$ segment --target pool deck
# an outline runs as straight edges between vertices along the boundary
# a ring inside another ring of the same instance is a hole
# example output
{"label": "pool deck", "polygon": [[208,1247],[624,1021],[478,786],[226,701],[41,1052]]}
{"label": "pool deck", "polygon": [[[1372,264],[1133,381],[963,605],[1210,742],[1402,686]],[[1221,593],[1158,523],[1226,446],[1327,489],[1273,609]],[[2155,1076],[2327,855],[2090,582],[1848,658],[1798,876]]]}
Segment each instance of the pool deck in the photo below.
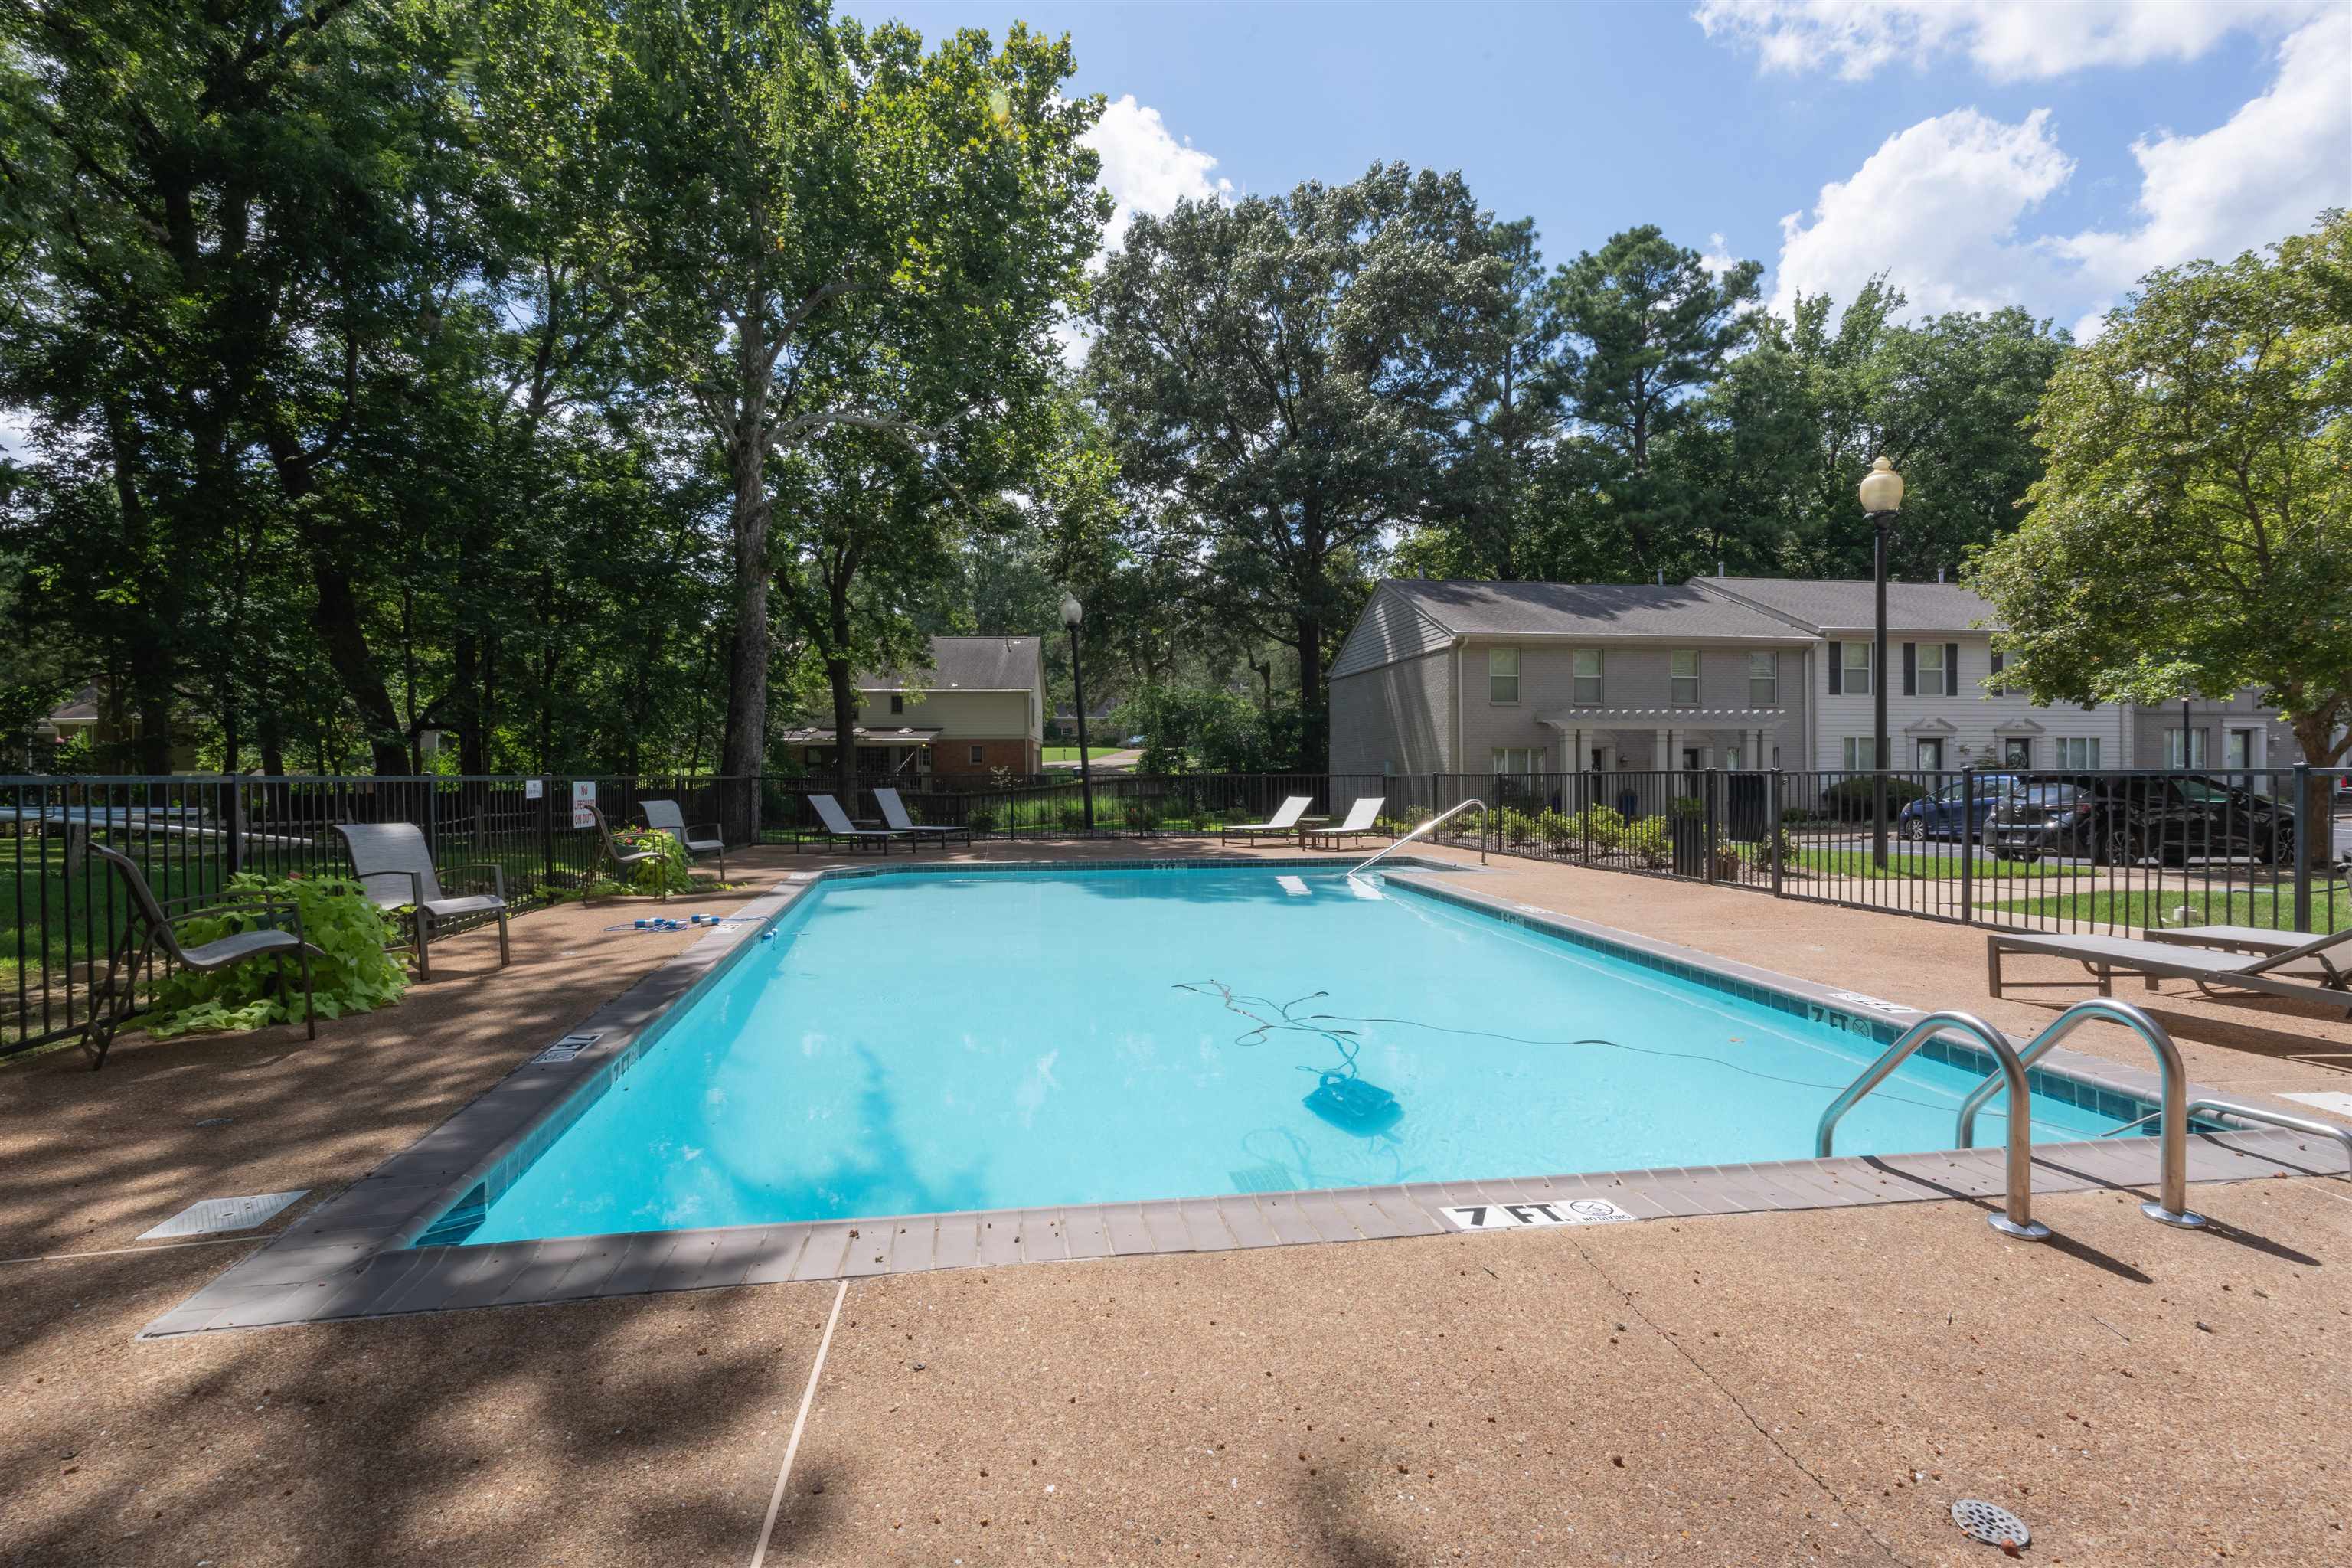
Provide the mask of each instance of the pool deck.
{"label": "pool deck", "polygon": [[[299,1031],[121,1046],[102,1075],[55,1056],[0,1071],[0,1157],[11,1177],[0,1255],[0,1280],[15,1331],[1,1359],[2,1563],[751,1562],[804,1396],[811,1399],[765,1558],[769,1563],[1195,1561],[1279,1563],[1986,1562],[1948,1522],[1959,1496],[2003,1502],[2035,1527],[2029,1559],[2084,1563],[2352,1561],[2342,1479],[2352,1460],[2352,1308],[2326,1268],[2352,1266],[2352,1184],[2328,1176],[2198,1184],[2191,1202],[2221,1223],[2200,1234],[2150,1225],[2126,1193],[2050,1191],[2036,1203],[2054,1243],[2006,1242],[1963,1200],[1664,1218],[1643,1223],[895,1274],[140,1340],[139,1331],[502,1080],[526,1058],[698,938],[604,934],[621,905],[520,920],[505,973],[488,936],[448,941],[435,981],[387,1013]],[[1997,1003],[1985,995],[1980,931],[1498,857],[1479,890],[1918,1007],[1964,1005],[2022,1037],[2088,986]],[[2142,1001],[2176,1034],[2193,1078],[2240,1094],[2352,1089],[2352,1024],[2286,1005],[2215,1004],[2170,984]],[[196,1247],[137,1243],[136,1234],[198,1196],[310,1189],[269,1233]],[[982,847],[976,858],[1132,857],[1132,846]],[[2076,1042],[2129,1069],[2136,1040],[2101,1028]],[[831,862],[762,852],[753,880]],[[730,910],[762,888],[672,908]]]}

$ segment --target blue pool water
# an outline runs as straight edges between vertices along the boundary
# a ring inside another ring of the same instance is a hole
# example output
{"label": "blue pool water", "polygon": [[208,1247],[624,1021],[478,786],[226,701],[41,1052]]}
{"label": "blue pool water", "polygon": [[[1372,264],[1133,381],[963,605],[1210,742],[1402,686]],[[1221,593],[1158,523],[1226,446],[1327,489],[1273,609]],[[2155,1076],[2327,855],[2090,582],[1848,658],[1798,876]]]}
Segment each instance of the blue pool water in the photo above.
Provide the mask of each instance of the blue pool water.
{"label": "blue pool water", "polygon": [[[642,1058],[490,1204],[471,1241],[1806,1157],[1821,1110],[1880,1049],[1872,1040],[1385,883],[1374,889],[1333,873],[1244,868],[887,876],[820,883],[680,1015]],[[1916,1057],[1841,1126],[1841,1154],[1947,1148],[1969,1072]],[[2035,1096],[2037,1139],[2093,1137],[2116,1124],[2094,1111]],[[1979,1142],[1996,1145],[2006,1131],[1998,1100],[1979,1122]]]}

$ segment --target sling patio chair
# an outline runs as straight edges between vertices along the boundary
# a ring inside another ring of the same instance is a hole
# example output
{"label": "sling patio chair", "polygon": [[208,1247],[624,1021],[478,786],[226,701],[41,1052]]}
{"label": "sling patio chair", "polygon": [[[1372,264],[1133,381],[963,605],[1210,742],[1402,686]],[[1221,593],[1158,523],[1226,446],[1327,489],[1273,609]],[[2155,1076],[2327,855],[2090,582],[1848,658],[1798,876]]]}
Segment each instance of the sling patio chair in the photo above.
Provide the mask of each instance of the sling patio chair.
{"label": "sling patio chair", "polygon": [[1385,797],[1359,797],[1352,804],[1345,819],[1335,826],[1307,831],[1301,837],[1305,847],[1339,849],[1341,837],[1349,838],[1360,847],[1363,837],[1380,832],[1377,823],[1378,816],[1385,802]]}
{"label": "sling patio chair", "polygon": [[[105,977],[93,987],[80,1045],[95,1070],[102,1068],[116,1032],[135,1014],[138,976],[159,951],[180,967],[202,973],[219,971],[255,958],[275,959],[280,996],[290,995],[285,962],[289,953],[299,958],[309,1038],[317,1039],[311,958],[325,955],[305,940],[298,905],[269,900],[207,903],[202,897],[159,901],[136,863],[120,852],[89,842],[86,828],[69,829],[66,867],[68,878],[78,875],[86,857],[101,860],[124,885],[130,911],[121,934],[113,946]],[[173,929],[174,921],[223,916],[251,922],[247,928],[191,947],[182,943]]]}
{"label": "sling patio chair", "polygon": [[1266,835],[1287,837],[1299,833],[1298,821],[1311,804],[1312,796],[1294,795],[1286,798],[1279,809],[1265,823],[1229,825],[1221,830],[1220,839],[1221,846],[1236,835],[1249,841]]}
{"label": "sling patio chair", "polygon": [[804,832],[799,843],[847,843],[853,849],[865,843],[874,844],[887,856],[891,842],[908,842],[911,850],[916,837],[913,833],[894,828],[877,829],[860,828],[854,824],[833,795],[816,794],[806,797],[819,816],[823,827],[813,838]]}
{"label": "sling patio chair", "polygon": [[649,829],[671,834],[685,848],[690,859],[707,855],[716,855],[720,882],[726,879],[725,849],[719,824],[686,825],[680,806],[675,801],[648,799],[638,803]]}
{"label": "sling patio chair", "polygon": [[877,787],[874,793],[888,827],[893,831],[911,836],[909,843],[936,842],[944,852],[950,839],[960,836],[967,846],[972,844],[972,832],[968,825],[942,826],[914,823],[895,787]]}
{"label": "sling patio chair", "polygon": [[[588,802],[580,807],[591,814],[598,838],[595,860],[592,862],[588,879],[583,885],[583,908],[591,902],[597,867],[608,862],[613,866],[615,882],[626,883],[629,872],[641,864],[660,861],[663,858],[662,850],[654,847],[626,848],[616,840],[599,805]],[[659,901],[667,902],[668,894],[665,879],[658,891]]]}
{"label": "sling patio chair", "polygon": [[[2095,935],[2001,931],[1988,933],[1988,978],[1994,997],[2003,995],[2002,956],[2013,952],[2063,958],[2081,963],[2095,980],[2100,995],[2110,995],[2116,973],[2139,974],[2151,991],[2164,978],[2185,979],[2218,1001],[2215,987],[2319,1004],[2352,1016],[2352,989],[2347,989],[2347,976],[2324,956],[2326,950],[2352,940],[2352,929],[2315,937],[2266,955],[2250,955],[2168,942]],[[2069,982],[2026,982],[2011,984],[2053,984]],[[2297,966],[2317,963],[2316,972]]]}
{"label": "sling patio chair", "polygon": [[509,911],[502,868],[493,862],[451,868],[452,873],[488,871],[492,893],[452,893],[444,889],[422,830],[413,823],[338,824],[353,871],[374,903],[398,916],[404,911],[411,928],[419,982],[430,981],[429,946],[445,923],[477,916],[496,915],[501,967],[511,962],[508,925]]}

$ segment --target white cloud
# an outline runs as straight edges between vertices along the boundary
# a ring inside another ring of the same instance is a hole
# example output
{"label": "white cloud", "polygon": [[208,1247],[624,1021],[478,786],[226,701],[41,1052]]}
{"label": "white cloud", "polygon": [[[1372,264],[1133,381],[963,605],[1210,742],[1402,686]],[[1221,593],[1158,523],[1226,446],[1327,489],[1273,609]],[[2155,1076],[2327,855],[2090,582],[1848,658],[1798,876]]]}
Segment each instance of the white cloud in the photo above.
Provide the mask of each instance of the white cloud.
{"label": "white cloud", "polygon": [[2155,134],[2133,145],[2143,180],[2132,227],[2117,231],[2088,231],[2052,242],[2055,253],[2080,266],[2085,283],[2109,295],[2122,291],[2147,270],[2200,258],[2224,259],[2307,228],[2326,207],[2352,204],[2352,14],[2339,9],[2306,26],[2281,45],[2279,75],[2266,92],[2245,104],[2224,124],[2198,135]]}
{"label": "white cloud", "polygon": [[1114,247],[1121,242],[1131,217],[1139,211],[1159,216],[1171,211],[1180,198],[1202,200],[1231,195],[1231,181],[1209,177],[1218,160],[1170,134],[1158,110],[1140,106],[1131,93],[1108,103],[1098,122],[1081,140],[1101,157],[1101,183],[1118,204],[1106,239]]}
{"label": "white cloud", "polygon": [[1710,233],[1707,250],[1700,257],[1701,264],[1710,274],[1719,279],[1741,259],[1735,254],[1722,232]]}
{"label": "white cloud", "polygon": [[2352,12],[2336,10],[2308,23],[2279,46],[2280,71],[2269,88],[2213,130],[2188,136],[2158,132],[2134,143],[2142,183],[2128,219],[2117,227],[2039,237],[2022,232],[2032,212],[2068,181],[2075,165],[2059,146],[2045,110],[2012,125],[1965,109],[1923,121],[1888,138],[1848,180],[1824,184],[1811,213],[1786,216],[1772,305],[1784,313],[1799,291],[1850,300],[1865,279],[1883,270],[1908,294],[1912,314],[2020,303],[2041,313],[2078,314],[2077,335],[2095,331],[2105,308],[2147,270],[2202,258],[2224,259],[2307,228],[2324,207],[2352,205]]}
{"label": "white cloud", "polygon": [[2276,34],[2337,7],[2324,0],[1701,0],[1694,16],[1709,37],[1726,37],[1753,47],[1765,69],[1793,72],[1827,68],[1850,79],[1864,79],[1895,61],[1921,68],[1937,54],[1958,51],[1998,80],[2049,79],[2088,68],[2199,58],[2233,28]]}
{"label": "white cloud", "polygon": [[1991,309],[2038,299],[2050,268],[2016,232],[2019,221],[2065,183],[2074,167],[2050,134],[2047,110],[2037,110],[2012,126],[1967,108],[1927,120],[1891,136],[1848,180],[1823,185],[1808,224],[1802,212],[1786,216],[1771,308],[1786,315],[1797,293],[1829,293],[1841,302],[1851,300],[1867,278],[1883,271],[1907,293],[1913,313]]}

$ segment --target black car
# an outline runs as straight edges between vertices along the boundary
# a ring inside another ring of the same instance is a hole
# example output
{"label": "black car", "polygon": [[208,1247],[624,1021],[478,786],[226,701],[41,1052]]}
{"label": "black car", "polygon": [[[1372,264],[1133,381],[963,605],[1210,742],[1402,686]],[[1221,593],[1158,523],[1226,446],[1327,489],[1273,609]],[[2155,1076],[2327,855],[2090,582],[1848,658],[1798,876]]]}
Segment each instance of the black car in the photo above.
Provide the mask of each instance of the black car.
{"label": "black car", "polygon": [[1986,829],[1986,844],[1997,858],[2031,861],[2046,855],[2082,857],[2102,864],[2172,863],[2210,859],[2248,859],[2287,865],[2294,858],[2295,816],[2286,805],[2203,775],[2023,775],[2017,792],[1997,807]]}

